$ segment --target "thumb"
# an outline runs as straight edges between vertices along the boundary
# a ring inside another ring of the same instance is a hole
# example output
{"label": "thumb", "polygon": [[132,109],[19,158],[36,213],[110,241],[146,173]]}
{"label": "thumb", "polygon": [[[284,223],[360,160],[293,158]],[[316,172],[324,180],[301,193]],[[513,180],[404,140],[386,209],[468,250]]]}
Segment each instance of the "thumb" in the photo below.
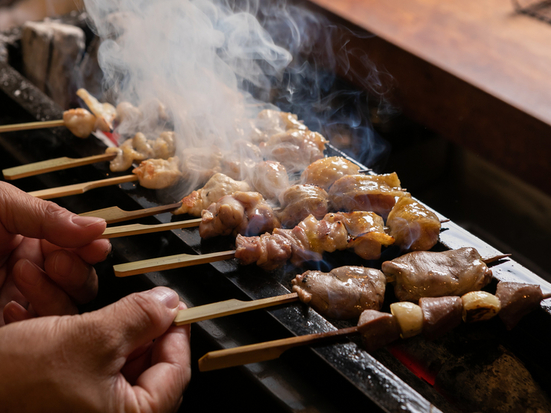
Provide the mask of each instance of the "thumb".
{"label": "thumb", "polygon": [[105,220],[99,218],[78,216],[52,202],[42,200],[34,197],[5,182],[0,182],[0,224],[9,232],[13,234],[21,234],[27,237],[45,239],[61,247],[72,248],[80,247],[88,244],[102,234],[106,226]]}
{"label": "thumb", "polygon": [[154,339],[164,334],[170,327],[177,313],[179,304],[179,298],[176,292],[166,287],[158,287],[144,292],[131,294],[115,303],[88,315],[94,316],[103,327],[109,329],[112,337],[117,337],[114,343],[123,357],[127,357],[136,349],[149,343]]}

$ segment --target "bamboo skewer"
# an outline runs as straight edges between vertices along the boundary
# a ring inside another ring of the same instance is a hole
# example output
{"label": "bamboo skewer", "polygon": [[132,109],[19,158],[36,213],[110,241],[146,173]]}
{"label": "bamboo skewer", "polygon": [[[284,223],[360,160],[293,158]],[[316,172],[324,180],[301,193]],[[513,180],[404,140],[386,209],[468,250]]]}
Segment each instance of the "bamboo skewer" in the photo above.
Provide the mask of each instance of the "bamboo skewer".
{"label": "bamboo skewer", "polygon": [[116,153],[111,153],[79,158],[62,157],[24,165],[5,169],[2,171],[5,179],[8,180],[13,180],[49,172],[57,171],[90,164],[103,161],[109,161],[115,158]]}
{"label": "bamboo skewer", "polygon": [[146,273],[152,271],[160,271],[185,267],[207,263],[221,261],[234,258],[235,254],[235,250],[225,251],[198,255],[180,254],[126,263],[113,266],[115,276],[122,277]]}
{"label": "bamboo skewer", "polygon": [[199,359],[198,363],[200,372],[207,371],[270,360],[278,358],[282,353],[291,348],[304,345],[317,344],[329,339],[347,336],[358,332],[358,326],[345,328],[327,332],[294,337],[282,339],[222,350],[209,352]]}
{"label": "bamboo skewer", "polygon": [[24,123],[8,125],[4,125],[0,126],[0,133],[35,129],[50,128],[56,127],[65,126],[65,123],[63,119],[58,120],[42,121]]}
{"label": "bamboo skewer", "polygon": [[88,216],[104,218],[107,224],[109,224],[141,218],[175,210],[181,207],[182,202],[172,204],[148,208],[130,211],[125,211],[118,207],[111,207],[87,212],[79,214],[81,216]]}
{"label": "bamboo skewer", "polygon": [[195,227],[201,223],[202,218],[196,218],[196,219],[158,224],[153,224],[149,225],[143,224],[134,224],[107,228],[102,235],[102,238],[113,238],[136,235],[176,229]]}
{"label": "bamboo skewer", "polygon": [[298,293],[290,293],[288,294],[250,301],[244,301],[233,299],[190,308],[179,311],[174,321],[174,325],[182,325],[240,313],[244,312],[297,301],[298,297]]}
{"label": "bamboo skewer", "polygon": [[45,199],[51,199],[66,196],[80,194],[92,189],[113,185],[129,182],[137,181],[139,179],[137,175],[131,174],[133,175],[128,175],[100,180],[70,185],[31,192],[29,194],[38,198]]}

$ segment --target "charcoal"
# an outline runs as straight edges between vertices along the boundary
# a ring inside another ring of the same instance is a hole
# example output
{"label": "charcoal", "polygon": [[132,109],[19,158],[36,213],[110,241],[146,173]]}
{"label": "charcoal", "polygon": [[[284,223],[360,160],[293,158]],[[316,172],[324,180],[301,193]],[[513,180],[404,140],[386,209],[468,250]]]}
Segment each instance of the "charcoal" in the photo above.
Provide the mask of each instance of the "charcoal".
{"label": "charcoal", "polygon": [[24,75],[39,89],[43,92],[46,92],[46,86],[50,56],[50,51],[53,34],[53,29],[51,24],[42,22],[28,22],[23,25],[22,30],[21,44],[23,68]]}

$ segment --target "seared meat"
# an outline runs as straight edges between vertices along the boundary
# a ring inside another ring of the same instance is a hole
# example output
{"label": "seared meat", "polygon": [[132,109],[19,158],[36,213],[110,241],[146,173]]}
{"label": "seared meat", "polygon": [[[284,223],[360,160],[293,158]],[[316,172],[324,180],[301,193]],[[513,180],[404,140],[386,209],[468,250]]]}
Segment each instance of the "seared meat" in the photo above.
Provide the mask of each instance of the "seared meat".
{"label": "seared meat", "polygon": [[462,295],[470,291],[479,290],[489,283],[492,277],[492,272],[486,265],[475,248],[466,247],[460,249],[441,252],[418,251],[409,253],[390,261],[382,263],[382,271],[388,277],[393,278],[395,295],[399,300],[416,302],[422,297],[433,297],[451,295]]}
{"label": "seared meat", "polygon": [[359,330],[361,334],[364,348],[370,353],[390,343],[399,339],[401,331],[397,319],[391,314],[378,311],[377,310],[367,309],[361,313],[358,323]]}
{"label": "seared meat", "polygon": [[253,169],[250,181],[254,189],[265,197],[265,199],[273,203],[277,202],[278,196],[289,187],[289,180],[287,170],[281,163],[274,161],[264,161],[256,164]]}
{"label": "seared meat", "polygon": [[419,305],[423,314],[423,334],[428,339],[434,339],[441,336],[461,324],[463,307],[461,297],[457,296],[444,296],[442,297],[424,297],[419,300]]}
{"label": "seared meat", "polygon": [[396,198],[404,195],[404,191],[400,186],[400,182],[396,173],[382,175],[366,175],[362,174],[350,175],[345,176],[337,180],[331,187],[329,191],[329,195],[333,210],[356,211],[371,211],[380,215],[385,218],[394,206]]}
{"label": "seared meat", "polygon": [[384,225],[382,217],[372,212],[360,211],[354,211],[349,213],[336,213],[328,214],[324,219],[330,222],[341,221],[345,224],[349,237],[348,248],[352,248],[357,255],[367,260],[374,260],[380,258],[382,245],[387,246],[393,244],[394,239],[384,232]]}
{"label": "seared meat", "polygon": [[116,157],[111,161],[110,166],[111,171],[116,172],[123,171],[129,169],[134,161],[142,161],[151,158],[167,159],[175,154],[175,141],[174,132],[162,132],[156,140],[148,140],[144,134],[140,133],[135,134],[134,137],[125,141],[118,147],[110,147],[106,149],[106,153],[117,153]]}
{"label": "seared meat", "polygon": [[213,203],[217,201],[225,195],[230,195],[235,192],[239,191],[244,192],[250,191],[250,187],[249,184],[243,181],[237,181],[221,173],[215,173],[208,181],[203,188],[198,189],[182,199],[182,206],[173,213],[176,214],[183,214],[187,213],[196,216],[200,216],[203,209],[205,209]]}
{"label": "seared meat", "polygon": [[317,186],[305,184],[306,185],[293,185],[283,192],[279,197],[282,210],[278,215],[283,227],[293,227],[308,216],[311,215],[318,219],[322,219],[327,214],[329,202],[327,192]]}
{"label": "seared meat", "polygon": [[344,176],[358,174],[359,166],[352,162],[342,157],[336,156],[331,157],[326,157],[316,160],[304,169],[301,176],[301,183],[316,185],[327,191],[335,181]]}
{"label": "seared meat", "polygon": [[276,110],[267,109],[262,111],[257,115],[257,119],[253,121],[254,124],[251,136],[251,140],[257,143],[266,141],[273,135],[292,129],[306,130],[307,128],[303,123],[299,121],[296,115],[289,113]]}
{"label": "seared meat", "polygon": [[512,329],[520,320],[524,316],[538,307],[540,302],[543,298],[541,287],[538,285],[510,282],[499,282],[497,286],[496,295],[501,303],[501,308],[499,315],[508,330]]}
{"label": "seared meat", "polygon": [[80,138],[86,138],[95,130],[96,118],[95,116],[85,109],[81,108],[76,109],[72,109],[68,110],[63,113],[63,120],[66,127],[76,136]]}
{"label": "seared meat", "polygon": [[250,176],[252,170],[258,162],[262,161],[262,155],[259,147],[245,140],[237,140],[233,142],[231,150],[223,154],[221,161],[222,172],[232,178],[238,180],[243,180]]}
{"label": "seared meat", "polygon": [[231,195],[226,195],[219,199],[216,203],[212,203],[208,208],[202,211],[202,220],[199,227],[200,236],[205,239],[217,236],[223,236],[232,234],[253,235],[260,234],[267,231],[271,231],[280,226],[280,224],[271,208],[259,193],[255,192],[235,192]]}
{"label": "seared meat", "polygon": [[431,249],[438,241],[441,226],[440,221],[436,214],[424,206],[419,202],[408,196],[403,196],[398,200],[389,214],[387,220],[387,225],[390,229],[390,234],[395,240],[395,245],[399,245],[402,251],[426,251]]}
{"label": "seared meat", "polygon": [[328,273],[317,271],[308,271],[298,275],[291,281],[293,291],[297,292],[301,301],[311,306],[318,312],[327,317],[339,319],[346,319],[357,318],[366,309],[380,310],[384,299],[386,279],[380,270],[357,266],[344,266],[332,270]]}
{"label": "seared meat", "polygon": [[313,162],[319,159],[323,158],[323,152],[327,141],[321,134],[304,129],[291,129],[284,132],[272,135],[268,141],[259,145],[267,159],[275,160],[283,164],[290,173],[301,171]]}
{"label": "seared meat", "polygon": [[89,109],[96,117],[96,123],[95,128],[105,132],[108,132],[112,130],[114,125],[114,121],[117,115],[116,108],[112,105],[108,103],[101,103],[86,90],[81,88],[77,90],[76,94],[83,100]]}
{"label": "seared meat", "polygon": [[146,188],[153,189],[159,189],[166,188],[175,184],[182,175],[179,168],[179,161],[178,157],[172,157],[167,160],[163,159],[149,159],[141,162],[139,166],[133,170],[133,173],[137,175],[139,178],[140,185]]}

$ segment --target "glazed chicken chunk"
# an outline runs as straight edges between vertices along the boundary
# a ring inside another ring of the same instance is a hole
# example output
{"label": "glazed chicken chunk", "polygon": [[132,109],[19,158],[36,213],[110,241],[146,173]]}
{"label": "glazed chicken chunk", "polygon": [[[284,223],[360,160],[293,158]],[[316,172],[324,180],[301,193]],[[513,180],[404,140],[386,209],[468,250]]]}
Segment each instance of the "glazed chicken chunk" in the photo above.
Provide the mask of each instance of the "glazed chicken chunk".
{"label": "glazed chicken chunk", "polygon": [[282,210],[277,214],[283,227],[291,228],[295,226],[309,215],[313,215],[317,219],[321,219],[327,214],[329,202],[327,192],[317,186],[305,184],[306,185],[293,185],[283,192],[279,197]]}
{"label": "glazed chicken chunk", "polygon": [[174,185],[179,180],[182,175],[179,168],[179,161],[178,157],[171,157],[168,159],[150,159],[142,161],[138,167],[133,169],[133,173],[137,175],[141,186],[151,189],[162,189]]}
{"label": "glazed chicken chunk", "polygon": [[327,191],[335,181],[344,176],[358,174],[360,167],[354,163],[342,157],[336,156],[331,157],[326,157],[316,160],[304,169],[301,176],[301,181],[302,183],[315,185]]}
{"label": "glazed chicken chunk", "polygon": [[293,114],[270,109],[265,109],[258,114],[256,119],[253,122],[253,129],[251,135],[252,142],[258,143],[267,141],[271,136],[291,129],[306,130],[307,128],[303,123],[299,121],[297,116]]}
{"label": "glazed chicken chunk", "polygon": [[217,201],[225,195],[230,195],[237,191],[246,192],[250,191],[251,189],[248,183],[244,181],[237,181],[221,173],[216,173],[208,180],[204,187],[192,192],[192,193],[182,199],[182,206],[172,213],[177,214],[183,214],[187,213],[194,216],[201,216],[201,212],[213,203]]}
{"label": "glazed chicken chunk", "polygon": [[350,175],[345,176],[337,180],[331,187],[329,191],[329,195],[333,210],[356,211],[372,211],[386,218],[396,202],[396,198],[404,196],[404,192],[400,185],[400,181],[396,173],[376,175],[366,175],[362,174]]}
{"label": "glazed chicken chunk", "polygon": [[150,158],[167,159],[175,154],[175,141],[174,132],[165,131],[161,133],[157,139],[153,140],[147,139],[143,133],[138,133],[132,138],[125,141],[118,147],[110,147],[106,149],[106,153],[115,153],[116,157],[110,162],[110,170],[114,172],[119,172],[129,169],[134,161],[142,161]]}
{"label": "glazed chicken chunk", "polygon": [[395,295],[399,300],[416,302],[422,297],[433,297],[451,295],[462,295],[468,292],[480,290],[489,283],[492,277],[492,273],[475,248],[466,247],[460,249],[441,252],[419,251],[411,252],[382,264],[382,270],[384,275],[393,279]]}
{"label": "glazed chicken chunk", "polygon": [[95,128],[105,132],[108,132],[113,130],[115,118],[117,117],[117,112],[115,107],[108,103],[101,103],[85,89],[82,88],[77,90],[76,94],[83,100],[89,109],[96,117],[96,123]]}
{"label": "glazed chicken chunk", "polygon": [[274,212],[259,193],[255,192],[235,192],[231,195],[226,195],[219,199],[216,203],[212,203],[208,208],[202,211],[202,220],[199,227],[200,236],[205,239],[217,236],[223,236],[232,234],[255,235],[270,231],[280,226],[280,224]]}
{"label": "glazed chicken chunk", "polygon": [[313,162],[319,159],[323,158],[323,154],[327,140],[319,133],[303,129],[291,129],[284,132],[272,135],[268,141],[259,145],[267,159],[275,160],[284,165],[288,172],[292,173],[302,171]]}
{"label": "glazed chicken chunk", "polygon": [[388,216],[387,221],[387,225],[390,229],[390,234],[395,240],[395,244],[399,246],[402,251],[425,251],[429,250],[438,242],[441,225],[439,219],[436,214],[414,199],[409,196],[404,196],[398,200]]}
{"label": "glazed chicken chunk", "polygon": [[312,307],[321,314],[327,317],[338,319],[345,319],[358,318],[363,311],[367,309],[379,310],[382,306],[385,292],[386,280],[382,272],[378,270],[359,266],[344,266],[332,270],[328,273],[317,271],[308,271],[298,275],[291,281],[293,291],[298,293],[299,299]]}
{"label": "glazed chicken chunk", "polygon": [[266,200],[275,204],[277,201],[280,194],[290,186],[288,174],[286,168],[281,163],[274,161],[263,161],[256,164],[253,169],[251,174],[250,181],[254,189],[263,195]]}
{"label": "glazed chicken chunk", "polygon": [[63,113],[63,120],[66,127],[76,136],[80,138],[87,138],[96,128],[96,117],[91,113],[85,109],[81,108],[76,109],[72,109],[68,110]]}

